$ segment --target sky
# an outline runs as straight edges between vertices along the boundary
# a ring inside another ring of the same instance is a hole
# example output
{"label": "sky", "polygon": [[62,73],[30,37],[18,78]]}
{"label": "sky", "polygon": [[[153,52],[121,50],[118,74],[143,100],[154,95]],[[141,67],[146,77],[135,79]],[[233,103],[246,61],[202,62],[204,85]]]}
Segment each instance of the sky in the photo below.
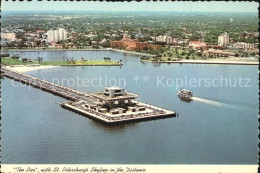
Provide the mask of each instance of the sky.
{"label": "sky", "polygon": [[258,12],[258,2],[224,2],[226,1],[219,2],[215,1],[211,2],[148,2],[144,1],[140,2],[109,2],[79,1],[81,2],[73,1],[74,2],[68,1],[45,1],[47,0],[40,1],[32,0],[31,2],[25,1],[19,2],[21,1],[6,1],[2,0],[1,10],[4,11],[64,11],[141,11],[171,11],[176,12],[180,11],[187,12]]}

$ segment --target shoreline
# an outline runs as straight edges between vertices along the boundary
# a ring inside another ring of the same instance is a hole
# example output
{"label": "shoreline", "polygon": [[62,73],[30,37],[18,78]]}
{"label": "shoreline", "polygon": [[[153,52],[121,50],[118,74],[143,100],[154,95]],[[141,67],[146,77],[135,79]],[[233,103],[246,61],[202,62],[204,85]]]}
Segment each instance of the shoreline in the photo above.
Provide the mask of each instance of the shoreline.
{"label": "shoreline", "polygon": [[120,65],[63,65],[59,66],[51,65],[46,65],[34,66],[18,65],[11,65],[9,66],[5,66],[5,68],[15,71],[20,72],[29,72],[37,70],[42,70],[55,68],[62,67],[66,67],[70,66],[68,67],[77,66],[100,66],[98,67],[103,66],[122,66]]}
{"label": "shoreline", "polygon": [[0,51],[7,52],[40,52],[38,51],[47,52],[64,51],[112,51],[116,52],[127,53],[136,55],[151,56],[151,57],[156,55],[154,55],[138,52],[127,51],[123,50],[115,49],[110,48],[112,49],[44,49],[46,50],[42,49],[24,49],[26,50],[20,49],[22,50],[18,49],[6,50],[2,50]]}
{"label": "shoreline", "polygon": [[158,63],[170,63],[187,64],[213,64],[230,65],[259,65],[259,64],[258,60],[257,62],[235,61],[216,60],[191,60],[175,61],[156,61],[144,60],[140,60],[141,62]]}
{"label": "shoreline", "polygon": [[49,52],[52,51],[50,52],[61,51],[111,51],[107,49],[44,49],[46,50],[42,49],[20,49],[22,50],[18,49],[13,49],[11,50],[2,50],[0,51],[7,52],[37,52],[41,51],[45,52]]}
{"label": "shoreline", "polygon": [[[239,61],[233,60],[219,59],[221,60],[191,60],[173,61],[156,61],[144,60],[140,60],[141,62],[158,63],[170,63],[189,64],[214,64],[233,65],[259,65],[259,61],[245,61],[237,60]],[[128,51],[124,50],[114,49],[110,48],[112,49],[52,49],[38,50],[40,49],[32,50],[17,50],[8,50],[5,52],[40,52],[38,51],[46,52],[65,51],[111,51],[116,52],[127,53],[135,55],[140,55],[153,57],[154,55],[144,53]],[[102,65],[84,65],[87,66],[104,66]],[[117,65],[104,65],[107,66],[119,66]],[[73,65],[76,66],[83,66],[81,65]],[[72,65],[68,65],[66,66],[70,66]]]}

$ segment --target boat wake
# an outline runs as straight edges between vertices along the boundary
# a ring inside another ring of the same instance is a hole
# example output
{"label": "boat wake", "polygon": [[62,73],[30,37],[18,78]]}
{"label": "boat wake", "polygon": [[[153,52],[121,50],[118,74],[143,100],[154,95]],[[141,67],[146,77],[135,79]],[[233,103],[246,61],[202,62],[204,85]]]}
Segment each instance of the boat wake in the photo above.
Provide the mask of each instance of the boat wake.
{"label": "boat wake", "polygon": [[217,106],[221,106],[225,105],[225,104],[218,102],[210,100],[197,97],[192,97],[192,101],[193,100],[205,103]]}
{"label": "boat wake", "polygon": [[251,109],[246,107],[236,105],[228,104],[219,102],[206,99],[197,97],[192,97],[192,101],[193,100],[204,103],[216,106],[220,106],[228,109],[239,110],[240,110]]}

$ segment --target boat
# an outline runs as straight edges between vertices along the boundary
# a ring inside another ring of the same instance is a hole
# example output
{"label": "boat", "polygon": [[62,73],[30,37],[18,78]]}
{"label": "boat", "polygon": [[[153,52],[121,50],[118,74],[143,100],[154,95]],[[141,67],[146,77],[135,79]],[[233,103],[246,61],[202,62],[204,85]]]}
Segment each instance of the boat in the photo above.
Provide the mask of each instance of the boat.
{"label": "boat", "polygon": [[193,93],[191,91],[184,89],[180,89],[182,90],[178,91],[178,97],[183,100],[185,101],[189,101],[188,102],[192,100]]}

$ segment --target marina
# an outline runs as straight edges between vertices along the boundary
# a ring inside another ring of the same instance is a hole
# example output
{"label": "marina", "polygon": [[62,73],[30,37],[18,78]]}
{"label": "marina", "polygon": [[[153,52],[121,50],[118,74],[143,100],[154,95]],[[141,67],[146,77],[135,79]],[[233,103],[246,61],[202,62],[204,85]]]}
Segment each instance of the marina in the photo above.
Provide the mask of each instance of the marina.
{"label": "marina", "polygon": [[82,92],[66,87],[62,86],[31,76],[21,73],[2,67],[3,75],[14,80],[15,80],[51,93],[60,96],[71,101],[64,103],[59,103],[62,107],[78,113],[88,117],[96,119],[108,124],[125,123],[125,122],[145,120],[156,119],[161,118],[176,117],[176,112],[168,110],[154,106],[140,102],[135,100],[139,95],[125,91],[125,89],[117,87],[109,87],[105,88],[103,92],[98,92],[88,93]]}

